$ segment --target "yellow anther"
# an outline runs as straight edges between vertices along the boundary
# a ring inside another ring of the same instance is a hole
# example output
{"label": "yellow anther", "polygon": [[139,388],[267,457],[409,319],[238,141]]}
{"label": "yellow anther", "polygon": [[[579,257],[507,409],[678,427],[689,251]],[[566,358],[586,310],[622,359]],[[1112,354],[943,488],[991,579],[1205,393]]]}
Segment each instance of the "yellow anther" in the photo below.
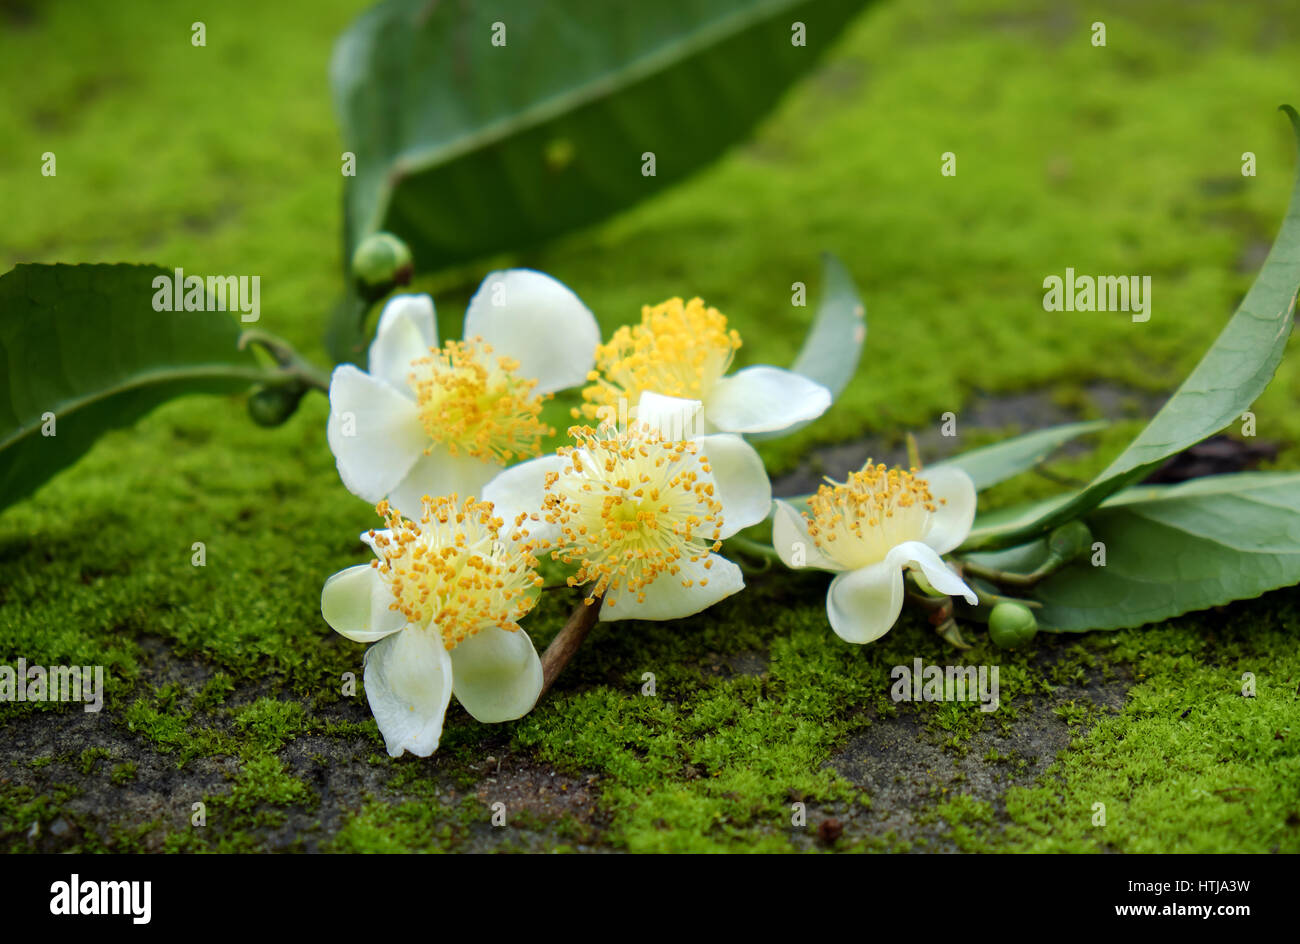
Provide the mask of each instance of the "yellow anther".
{"label": "yellow anther", "polygon": [[406,519],[382,500],[375,509],[385,520],[390,533],[369,532],[378,556],[377,567],[395,599],[389,608],[400,611],[410,624],[439,634],[447,650],[490,625],[511,631],[519,630],[518,622],[532,607],[536,599],[524,590],[541,584],[536,569],[538,562],[529,543],[509,545],[499,540],[500,519],[493,516],[493,504],[467,499],[462,505],[454,495],[435,499],[425,495],[419,520]]}
{"label": "yellow anther", "polygon": [[852,473],[844,484],[828,479],[808,501],[808,531],[817,547],[838,562],[853,568],[867,566],[883,559],[892,548],[903,542],[923,540],[930,527],[931,515],[943,501],[934,498],[926,481],[909,471],[869,462],[860,470]]}
{"label": "yellow anther", "polygon": [[584,402],[580,412],[590,418],[600,417],[602,408],[617,409],[620,399],[635,407],[644,391],[691,399],[703,399],[730,366],[736,350],[742,345],[736,330],[728,330],[725,316],[696,297],[685,303],[678,297],[658,305],[643,307],[641,324],[631,327],[623,326],[595,352],[597,369],[587,378],[594,382],[582,391]]}
{"label": "yellow anther", "polygon": [[516,377],[518,362],[506,357],[492,358],[492,348],[477,338],[464,341],[450,341],[411,363],[410,382],[416,393],[420,421],[433,442],[443,446],[453,455],[467,455],[503,464],[540,454],[540,440],[554,431],[538,419],[545,397],[531,394],[537,381]]}
{"label": "yellow anther", "polygon": [[[637,423],[622,435],[609,428],[574,427],[568,432],[578,445],[557,450],[569,460],[559,475],[546,478],[543,519],[556,526],[562,536],[550,547],[553,558],[579,567],[568,583],[573,586],[589,585],[588,600],[628,592],[638,595],[663,573],[678,575],[681,561],[697,562],[719,547],[723,523],[721,503],[713,496],[712,483],[697,472],[704,460],[695,443],[669,442]],[[633,483],[651,486],[633,488]]]}

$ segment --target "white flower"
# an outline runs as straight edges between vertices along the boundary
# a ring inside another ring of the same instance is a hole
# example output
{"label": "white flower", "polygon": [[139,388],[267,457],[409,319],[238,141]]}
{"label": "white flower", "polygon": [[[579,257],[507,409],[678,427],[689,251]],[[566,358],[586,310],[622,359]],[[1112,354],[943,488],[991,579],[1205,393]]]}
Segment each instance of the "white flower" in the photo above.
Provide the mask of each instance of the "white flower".
{"label": "white flower", "polygon": [[[553,558],[578,566],[569,585],[586,587],[588,604],[601,597],[600,619],[670,620],[690,616],[739,591],[745,585],[738,566],[718,554],[723,539],[765,519],[771,507],[771,489],[762,461],[754,449],[737,435],[715,434],[673,439],[659,435],[660,415],[626,429],[578,427],[569,430],[577,445],[505,470],[484,488],[484,496],[495,503],[505,521],[528,530],[539,551],[550,548]],[[701,404],[650,395],[648,405],[666,413],[695,415]]]}
{"label": "white flower", "polygon": [[439,349],[432,299],[427,295],[398,295],[385,304],[369,354],[368,374],[351,365],[338,366],[331,379],[327,437],[343,482],[350,491],[371,503],[387,497],[398,510],[416,512],[424,495],[473,495],[508,462],[540,454],[539,440],[552,431],[538,420],[542,399],[554,391],[582,383],[591,368],[600,333],[593,315],[569,289],[549,276],[531,270],[519,269],[490,273],[470,301],[464,323],[464,342],[451,341]]}
{"label": "white flower", "polygon": [[741,434],[780,431],[823,415],[832,403],[832,395],[824,386],[795,372],[770,366],[752,366],[725,377],[742,339],[736,331],[727,329],[727,318],[697,297],[685,303],[676,297],[660,305],[643,307],[640,325],[620,328],[596,353],[596,370],[587,378],[595,382],[583,390],[583,413],[590,418],[612,420],[621,403],[636,407],[645,393],[702,401],[705,432],[719,431]]}
{"label": "white flower", "polygon": [[445,713],[453,694],[470,715],[480,722],[495,723],[520,718],[534,706],[542,687],[542,667],[532,642],[517,622],[533,607],[541,580],[535,570],[537,563],[526,542],[502,541],[491,504],[445,496],[423,502],[419,521],[405,520],[381,501],[377,510],[388,519],[389,528],[361,536],[376,552],[377,561],[345,569],[326,580],[321,597],[322,615],[332,628],[352,641],[372,643],[364,658],[364,687],[389,754],[396,757],[407,751],[427,757],[438,747]]}
{"label": "white flower", "polygon": [[834,632],[850,643],[868,643],[880,637],[893,626],[900,614],[904,595],[903,568],[918,567],[927,582],[942,594],[963,596],[973,605],[977,596],[940,557],[959,546],[969,534],[975,513],[976,489],[970,477],[956,466],[935,466],[923,475],[869,463],[850,475],[846,483],[823,485],[808,501],[810,514],[801,514],[787,502],[778,500],[774,511],[773,546],[787,566],[814,568],[838,573],[828,589],[827,614]]}

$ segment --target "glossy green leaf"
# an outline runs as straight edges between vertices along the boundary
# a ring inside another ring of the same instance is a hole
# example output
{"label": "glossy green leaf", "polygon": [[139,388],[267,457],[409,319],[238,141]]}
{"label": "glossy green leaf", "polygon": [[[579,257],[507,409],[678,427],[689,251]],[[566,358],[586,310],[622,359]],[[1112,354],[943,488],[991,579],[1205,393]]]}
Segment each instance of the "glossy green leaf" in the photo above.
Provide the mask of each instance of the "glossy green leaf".
{"label": "glossy green leaf", "polygon": [[985,447],[978,448],[931,465],[935,466],[956,466],[967,472],[975,483],[977,490],[982,490],[1013,477],[1036,466],[1059,447],[1076,438],[1105,428],[1107,422],[1099,420],[1066,424],[1035,431]]}
{"label": "glossy green leaf", "polygon": [[[853,377],[858,365],[867,334],[866,310],[851,275],[841,262],[832,253],[822,253],[823,269],[822,292],[815,317],[799,353],[791,366],[792,370],[825,386],[835,398]],[[774,433],[750,434],[747,438],[754,440],[777,438],[788,435],[813,421],[807,421]]]}
{"label": "glossy green leaf", "polygon": [[154,278],[173,274],[158,267],[134,265],[24,265],[0,277],[0,508],[23,497],[84,454],[102,433],[131,423],[168,399],[185,394],[240,391],[273,375],[259,366],[250,352],[237,350],[239,330],[231,314],[218,311],[154,311]]}
{"label": "glossy green leaf", "polygon": [[[1246,598],[1300,582],[1300,473],[1244,473],[1203,478],[1172,486],[1135,487],[1111,498],[1085,518],[1096,541],[1104,545],[1105,565],[1094,567],[1093,556],[1069,566],[1035,586],[1031,596],[1044,604],[1036,613],[1041,627],[1061,631],[1082,631],[1133,627]],[[1027,573],[1043,558],[1043,540],[1001,553],[971,555],[986,565]]]}
{"label": "glossy green leaf", "polygon": [[[528,245],[604,218],[679,180],[713,159],[748,132],[795,78],[807,72],[866,0],[661,0],[623,4],[605,0],[510,0],[476,3],[389,0],[368,10],[340,37],[330,69],[345,148],[356,156],[355,177],[345,177],[346,255],[363,235],[386,229],[410,244],[418,271]],[[806,45],[794,45],[796,23],[802,24]],[[644,173],[653,153],[654,175]]]}
{"label": "glossy green leaf", "polygon": [[[1146,476],[1165,459],[1223,429],[1246,411],[1267,385],[1279,363],[1292,328],[1297,288],[1300,284],[1300,176],[1298,172],[1286,218],[1261,271],[1240,306],[1202,360],[1136,439],[1083,490],[1050,507],[1044,514],[1014,523],[967,542],[967,546],[1004,547],[1023,543],[1061,523],[1083,515],[1111,495]],[[1284,109],[1300,143],[1300,116],[1287,105]]]}

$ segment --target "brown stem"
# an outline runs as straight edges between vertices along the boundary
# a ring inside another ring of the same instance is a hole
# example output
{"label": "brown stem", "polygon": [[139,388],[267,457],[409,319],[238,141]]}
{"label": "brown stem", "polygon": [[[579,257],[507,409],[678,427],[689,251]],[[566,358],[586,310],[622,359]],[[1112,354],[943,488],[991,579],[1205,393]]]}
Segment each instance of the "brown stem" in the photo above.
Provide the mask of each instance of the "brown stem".
{"label": "brown stem", "polygon": [[564,626],[542,654],[543,683],[539,699],[549,690],[556,678],[573,657],[596,622],[602,601],[598,599],[591,604],[580,603],[573,612]]}

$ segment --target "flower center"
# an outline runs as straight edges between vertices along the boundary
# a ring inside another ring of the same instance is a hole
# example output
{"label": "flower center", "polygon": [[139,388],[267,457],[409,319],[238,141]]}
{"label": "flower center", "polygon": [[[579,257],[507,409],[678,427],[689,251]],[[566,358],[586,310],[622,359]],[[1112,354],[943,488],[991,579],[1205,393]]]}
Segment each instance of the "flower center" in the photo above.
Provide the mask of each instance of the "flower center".
{"label": "flower center", "polygon": [[508,357],[491,358],[492,347],[477,338],[464,341],[448,341],[441,349],[431,348],[429,355],[412,361],[411,386],[415,390],[420,421],[434,443],[444,446],[453,455],[463,454],[504,464],[513,460],[540,455],[540,439],[555,432],[538,419],[544,397],[531,394],[537,381],[516,377],[518,362]]}
{"label": "flower center", "polygon": [[[634,424],[626,434],[618,434],[611,428],[576,427],[568,431],[579,445],[556,450],[570,461],[561,471],[547,474],[542,517],[559,527],[561,536],[552,550],[552,558],[580,566],[568,580],[569,586],[591,585],[585,602],[589,603],[611,591],[610,606],[620,592],[636,593],[638,601],[645,601],[645,588],[662,574],[680,575],[683,560],[710,567],[709,554],[721,547],[722,505],[716,498],[710,466],[694,442],[665,440],[641,424]],[[682,586],[693,586],[694,579],[682,578]]]}
{"label": "flower center", "polygon": [[894,547],[903,542],[923,539],[929,529],[932,514],[943,501],[933,497],[925,480],[914,476],[915,470],[889,469],[883,464],[872,465],[869,460],[860,471],[853,472],[843,485],[828,479],[809,500],[809,533],[819,550],[846,567],[854,569],[877,563]]}
{"label": "flower center", "polygon": [[543,582],[536,572],[538,562],[527,546],[511,548],[498,538],[502,520],[493,516],[493,504],[469,499],[462,506],[455,495],[425,499],[419,521],[406,520],[383,500],[375,509],[386,521],[391,534],[369,532],[380,558],[374,562],[395,598],[389,609],[400,610],[410,623],[439,633],[447,650],[490,625],[513,632],[519,629],[518,621],[534,606],[535,596],[527,591]]}
{"label": "flower center", "polygon": [[690,399],[704,399],[730,366],[735,352],[741,345],[740,335],[734,330],[728,330],[725,316],[696,297],[684,304],[678,297],[656,306],[643,306],[641,325],[620,327],[607,343],[597,347],[595,368],[587,378],[594,383],[583,390],[584,403],[581,412],[589,417],[600,417],[602,408],[616,408],[621,397],[634,407],[644,391]]}

